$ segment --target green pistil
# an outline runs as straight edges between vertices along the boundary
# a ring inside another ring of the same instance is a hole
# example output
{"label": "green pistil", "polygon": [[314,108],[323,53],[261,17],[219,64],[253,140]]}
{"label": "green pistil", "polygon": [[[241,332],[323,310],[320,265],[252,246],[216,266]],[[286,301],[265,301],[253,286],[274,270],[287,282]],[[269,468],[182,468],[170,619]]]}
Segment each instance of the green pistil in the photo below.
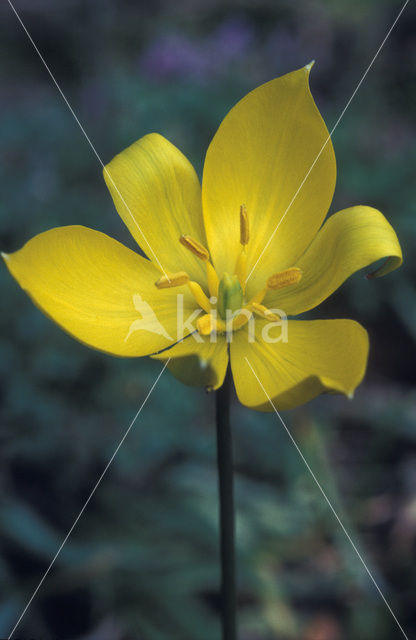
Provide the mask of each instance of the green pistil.
{"label": "green pistil", "polygon": [[218,310],[220,317],[224,320],[228,320],[227,315],[227,309],[229,314],[241,309],[243,305],[243,291],[241,285],[237,276],[224,273],[219,283],[218,296]]}

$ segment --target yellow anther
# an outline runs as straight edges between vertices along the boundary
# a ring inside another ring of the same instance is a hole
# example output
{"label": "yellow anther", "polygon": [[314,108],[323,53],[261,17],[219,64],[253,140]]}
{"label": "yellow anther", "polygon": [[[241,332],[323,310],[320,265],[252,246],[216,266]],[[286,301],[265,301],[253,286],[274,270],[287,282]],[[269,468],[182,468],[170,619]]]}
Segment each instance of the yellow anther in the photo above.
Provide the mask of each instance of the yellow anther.
{"label": "yellow anther", "polygon": [[189,282],[189,277],[187,273],[183,271],[174,273],[164,275],[156,281],[155,286],[160,289],[181,286]]}
{"label": "yellow anther", "polygon": [[208,283],[208,287],[210,295],[217,297],[218,295],[218,291],[219,281],[218,276],[213,266],[210,261],[206,261],[206,266]]}
{"label": "yellow anther", "polygon": [[211,310],[211,305],[208,298],[198,283],[193,281],[188,281],[188,286],[193,296],[197,302],[199,306],[203,309],[209,314]]}
{"label": "yellow anther", "polygon": [[197,322],[197,326],[198,332],[202,335],[210,335],[213,331],[220,332],[224,332],[226,327],[224,322],[215,318],[213,314],[206,314],[198,318]]}
{"label": "yellow anther", "polygon": [[205,261],[209,260],[209,253],[207,249],[198,241],[187,235],[182,235],[179,239],[180,243],[195,255],[199,258]]}
{"label": "yellow anther", "polygon": [[302,274],[301,270],[295,266],[284,271],[275,274],[268,278],[267,282],[267,286],[269,289],[276,290],[289,286],[297,284],[301,280]]}
{"label": "yellow anther", "polygon": [[247,211],[246,207],[243,203],[240,207],[240,244],[244,246],[248,244],[249,240],[249,223]]}
{"label": "yellow anther", "polygon": [[213,320],[212,314],[206,314],[198,318],[197,322],[197,326],[198,332],[202,335],[210,335],[215,327]]}
{"label": "yellow anther", "polygon": [[258,315],[268,320],[277,322],[281,320],[280,316],[274,313],[266,307],[264,305],[253,302],[251,306],[252,311]]}

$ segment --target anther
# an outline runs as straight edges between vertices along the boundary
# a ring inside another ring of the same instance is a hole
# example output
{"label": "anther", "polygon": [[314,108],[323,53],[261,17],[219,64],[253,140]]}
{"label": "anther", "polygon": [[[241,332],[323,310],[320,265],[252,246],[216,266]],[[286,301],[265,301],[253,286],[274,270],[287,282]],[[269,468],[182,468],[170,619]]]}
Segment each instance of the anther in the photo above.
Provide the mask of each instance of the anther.
{"label": "anther", "polygon": [[187,284],[189,281],[189,276],[186,272],[182,271],[177,273],[167,274],[162,276],[155,282],[155,286],[160,289],[181,286]]}
{"label": "anther", "polygon": [[180,243],[200,259],[205,261],[209,260],[209,253],[207,249],[198,241],[194,239],[188,235],[181,235],[179,239]]}
{"label": "anther", "polygon": [[206,336],[210,334],[215,331],[224,332],[225,330],[225,324],[221,321],[217,319],[211,314],[206,314],[199,317],[197,321],[197,328],[199,333]]}
{"label": "anther", "polygon": [[267,286],[269,289],[276,290],[289,286],[297,284],[301,280],[302,276],[302,272],[298,267],[293,267],[283,271],[275,274],[268,278],[267,282]]}
{"label": "anther", "polygon": [[240,205],[240,244],[244,246],[248,244],[249,240],[249,223],[247,211],[245,204]]}
{"label": "anther", "polygon": [[212,316],[210,314],[206,314],[198,318],[197,322],[197,326],[198,332],[202,335],[210,335],[210,334],[214,329],[214,325]]}

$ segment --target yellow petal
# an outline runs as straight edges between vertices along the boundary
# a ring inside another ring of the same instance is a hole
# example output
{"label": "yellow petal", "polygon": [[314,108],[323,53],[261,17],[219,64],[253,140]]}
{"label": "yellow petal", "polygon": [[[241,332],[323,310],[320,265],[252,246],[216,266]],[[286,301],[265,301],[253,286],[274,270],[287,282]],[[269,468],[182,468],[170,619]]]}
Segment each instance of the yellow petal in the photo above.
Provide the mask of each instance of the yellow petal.
{"label": "yellow petal", "polygon": [[115,157],[104,169],[104,177],[113,199],[117,211],[144,252],[157,266],[167,272],[185,271],[195,280],[206,282],[205,266],[179,242],[180,235],[189,235],[202,244],[206,244],[201,211],[201,193],[199,181],[194,169],[184,155],[173,145],[160,135],[153,133],[143,137]]}
{"label": "yellow petal", "polygon": [[9,271],[42,311],[74,337],[89,346],[120,356],[139,356],[149,354],[174,344],[177,330],[176,305],[178,291],[183,294],[185,310],[190,314],[196,305],[186,286],[179,289],[158,290],[154,284],[159,272],[153,264],[103,233],[81,226],[69,226],[50,230],[31,239],[21,250],[9,255],[3,255]]}
{"label": "yellow petal", "polygon": [[233,272],[240,249],[240,205],[245,204],[250,228],[250,240],[246,247],[249,273],[267,244],[266,250],[248,281],[248,298],[264,286],[265,279],[272,273],[292,267],[311,241],[321,225],[331,202],[335,184],[336,170],[334,153],[328,132],[311,95],[308,82],[310,65],[266,83],[245,96],[229,113],[221,124],[208,149],[204,168],[202,190],[204,220],[211,254],[218,272]]}
{"label": "yellow petal", "polygon": [[223,336],[216,335],[216,342],[210,342],[210,338],[198,335],[191,335],[186,339],[160,354],[155,355],[151,357],[166,362],[167,358],[171,358],[168,366],[169,370],[182,382],[191,386],[204,386],[214,390],[222,385],[225,375],[228,362],[227,343]]}
{"label": "yellow petal", "polygon": [[382,258],[387,258],[386,262],[374,275],[383,275],[396,268],[402,263],[402,253],[395,231],[383,215],[375,209],[365,206],[355,206],[337,213],[330,217],[296,265],[302,270],[302,278],[295,288],[268,293],[266,298],[268,307],[278,307],[291,315],[295,315],[315,307],[337,289],[350,275]]}
{"label": "yellow petal", "polygon": [[[362,326],[351,320],[335,320],[295,321],[288,321],[287,332],[288,341],[272,343],[265,340],[261,333],[268,324],[263,321],[256,321],[256,340],[252,343],[248,343],[248,334],[245,328],[235,334],[231,346],[231,365],[238,397],[243,404],[260,411],[274,411],[266,395],[271,398],[278,411],[292,408],[302,404],[324,392],[339,392],[350,396],[364,376],[368,353],[368,334]],[[281,327],[276,327],[269,331],[272,339],[281,337]]]}

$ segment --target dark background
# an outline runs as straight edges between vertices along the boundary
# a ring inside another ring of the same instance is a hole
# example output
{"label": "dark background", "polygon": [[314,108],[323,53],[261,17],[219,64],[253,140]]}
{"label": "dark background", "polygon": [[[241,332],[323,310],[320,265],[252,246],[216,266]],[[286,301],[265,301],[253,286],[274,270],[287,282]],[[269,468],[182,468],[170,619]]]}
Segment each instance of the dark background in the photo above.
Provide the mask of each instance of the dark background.
{"label": "dark background", "polygon": [[[16,0],[16,7],[104,162],[142,135],[157,130],[183,150],[200,172],[206,147],[226,111],[249,89],[316,59],[311,78],[312,91],[328,125],[331,129],[402,5],[392,0],[283,1],[157,0],[142,3],[123,0]],[[330,395],[283,415],[410,638],[416,637],[416,429],[415,356],[416,322],[415,116],[416,88],[415,5],[410,3],[334,135],[339,177],[332,211],[355,204],[369,204],[382,210],[398,232],[405,258],[404,267],[383,279],[369,282],[358,273],[320,308],[320,317],[351,317],[363,323],[371,334],[369,373],[352,401]],[[165,373],[14,636],[26,640],[214,640],[219,637],[218,594],[217,506],[213,398],[200,390],[186,388]],[[0,458],[0,638],[9,633],[161,368],[149,359],[121,360],[86,349],[55,327],[32,304],[2,266],[0,276],[2,306],[0,360],[2,414]],[[234,403],[241,640],[392,640],[402,636],[276,417],[250,411]],[[0,249],[13,252],[32,236],[56,225],[79,224],[93,227],[134,246],[108,195],[97,161],[6,1],[0,5]]]}

